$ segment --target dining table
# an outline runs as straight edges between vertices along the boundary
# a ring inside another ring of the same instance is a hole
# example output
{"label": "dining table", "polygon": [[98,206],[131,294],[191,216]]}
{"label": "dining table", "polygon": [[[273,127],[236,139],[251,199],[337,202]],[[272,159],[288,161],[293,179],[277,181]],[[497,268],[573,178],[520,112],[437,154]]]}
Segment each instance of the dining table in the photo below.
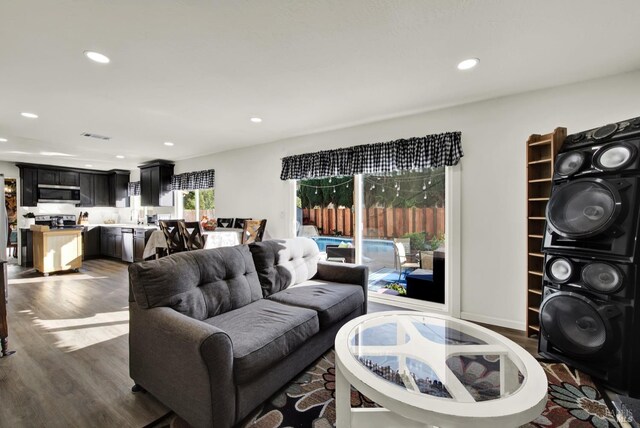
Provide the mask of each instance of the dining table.
{"label": "dining table", "polygon": [[[204,231],[205,241],[204,249],[208,249],[240,245],[242,242],[242,237],[243,229],[235,228],[216,228],[215,230],[209,231]],[[167,249],[167,243],[164,235],[161,230],[155,230],[150,236],[145,246],[143,254],[143,258],[146,259],[153,256],[158,256],[158,249]]]}

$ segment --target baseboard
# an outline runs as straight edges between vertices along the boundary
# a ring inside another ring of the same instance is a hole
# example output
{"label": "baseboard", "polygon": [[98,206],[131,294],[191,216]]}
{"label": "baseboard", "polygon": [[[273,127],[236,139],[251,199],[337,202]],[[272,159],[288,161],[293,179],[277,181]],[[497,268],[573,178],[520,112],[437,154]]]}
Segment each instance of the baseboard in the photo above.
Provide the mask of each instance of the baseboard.
{"label": "baseboard", "polygon": [[462,319],[470,321],[483,323],[513,329],[522,331],[526,331],[526,327],[525,323],[517,322],[510,320],[472,313],[462,311],[460,315]]}
{"label": "baseboard", "polygon": [[387,305],[416,311],[429,312],[446,313],[446,306],[441,304],[404,297],[391,296],[377,293],[369,293],[368,296],[369,301]]}

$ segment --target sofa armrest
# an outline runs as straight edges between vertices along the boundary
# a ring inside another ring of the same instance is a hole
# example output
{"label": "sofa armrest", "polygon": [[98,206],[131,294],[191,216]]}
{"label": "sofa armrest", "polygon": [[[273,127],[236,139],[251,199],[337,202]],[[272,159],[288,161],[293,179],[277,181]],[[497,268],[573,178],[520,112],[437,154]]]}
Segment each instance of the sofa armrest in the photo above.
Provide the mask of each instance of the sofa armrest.
{"label": "sofa armrest", "polygon": [[206,323],[186,316],[170,308],[162,307],[142,309],[134,301],[130,305],[130,374],[132,379],[173,410],[194,427],[216,426],[231,427],[235,421],[236,391],[233,379],[233,352],[231,340],[224,331]]}
{"label": "sofa armrest", "polygon": [[367,309],[368,281],[369,268],[367,266],[344,263],[339,263],[319,261],[317,267],[317,274],[313,278],[332,282],[352,284],[362,286],[364,295],[364,312],[366,315]]}

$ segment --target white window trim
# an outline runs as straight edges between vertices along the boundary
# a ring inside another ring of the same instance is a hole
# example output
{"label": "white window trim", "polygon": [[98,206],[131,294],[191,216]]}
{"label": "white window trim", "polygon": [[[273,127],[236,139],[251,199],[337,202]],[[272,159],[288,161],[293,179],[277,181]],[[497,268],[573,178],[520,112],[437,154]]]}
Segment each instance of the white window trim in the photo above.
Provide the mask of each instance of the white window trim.
{"label": "white window trim", "polygon": [[[445,290],[445,304],[440,304],[404,297],[400,298],[381,294],[368,293],[368,299],[372,302],[401,307],[414,310],[442,313],[458,318],[460,317],[461,280],[461,214],[461,169],[460,165],[445,168],[445,258],[447,262],[445,266],[445,282],[447,286]],[[362,175],[354,175],[354,196],[355,216],[356,220],[360,220],[362,216],[362,206],[363,196]],[[290,194],[289,212],[292,219],[290,223],[291,236],[295,236],[296,224],[296,180],[290,180]],[[361,261],[361,251],[363,223],[358,221],[354,233],[354,242],[356,249],[356,262]]]}

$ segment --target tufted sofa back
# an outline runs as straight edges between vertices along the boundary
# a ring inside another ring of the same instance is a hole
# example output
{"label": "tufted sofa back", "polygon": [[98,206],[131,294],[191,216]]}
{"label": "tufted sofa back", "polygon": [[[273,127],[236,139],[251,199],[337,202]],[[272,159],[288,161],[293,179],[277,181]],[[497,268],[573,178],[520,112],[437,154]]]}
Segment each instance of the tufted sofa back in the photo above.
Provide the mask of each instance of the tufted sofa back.
{"label": "tufted sofa back", "polygon": [[285,289],[292,285],[301,283],[315,276],[317,272],[317,265],[320,258],[319,250],[315,241],[304,236],[290,239],[272,240],[249,244],[254,261],[264,297]]}
{"label": "tufted sofa back", "polygon": [[136,302],[142,308],[150,308],[162,306],[170,307],[183,314],[201,320],[241,307],[262,298],[262,290],[251,253],[246,245],[206,250],[201,250],[179,253],[156,260],[131,264],[128,269],[131,289]]}

